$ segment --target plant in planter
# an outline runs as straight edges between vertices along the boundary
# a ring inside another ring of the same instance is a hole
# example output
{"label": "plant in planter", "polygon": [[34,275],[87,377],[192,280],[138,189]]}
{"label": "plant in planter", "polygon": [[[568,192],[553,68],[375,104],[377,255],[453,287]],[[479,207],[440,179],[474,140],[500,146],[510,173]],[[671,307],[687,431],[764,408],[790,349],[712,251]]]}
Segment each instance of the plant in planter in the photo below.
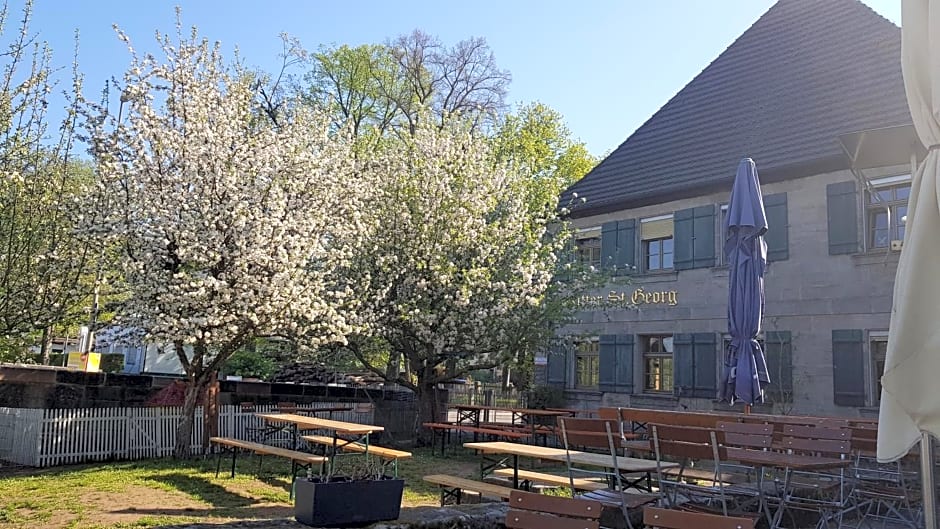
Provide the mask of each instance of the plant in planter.
{"label": "plant in planter", "polygon": [[348,475],[339,475],[332,473],[295,480],[295,517],[299,523],[316,527],[353,527],[367,525],[376,521],[395,520],[399,517],[404,484],[404,480],[385,475],[382,466],[367,458],[364,463],[355,467]]}

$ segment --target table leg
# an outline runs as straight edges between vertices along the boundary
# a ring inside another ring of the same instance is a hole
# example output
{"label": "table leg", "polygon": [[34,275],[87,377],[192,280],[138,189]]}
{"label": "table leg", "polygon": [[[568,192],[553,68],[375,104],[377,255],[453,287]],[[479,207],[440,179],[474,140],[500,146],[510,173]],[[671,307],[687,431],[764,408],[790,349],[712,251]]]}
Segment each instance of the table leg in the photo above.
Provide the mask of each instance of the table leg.
{"label": "table leg", "polygon": [[513,457],[513,488],[518,490],[519,486],[519,478],[518,474],[519,470],[519,460],[518,455],[514,454]]}

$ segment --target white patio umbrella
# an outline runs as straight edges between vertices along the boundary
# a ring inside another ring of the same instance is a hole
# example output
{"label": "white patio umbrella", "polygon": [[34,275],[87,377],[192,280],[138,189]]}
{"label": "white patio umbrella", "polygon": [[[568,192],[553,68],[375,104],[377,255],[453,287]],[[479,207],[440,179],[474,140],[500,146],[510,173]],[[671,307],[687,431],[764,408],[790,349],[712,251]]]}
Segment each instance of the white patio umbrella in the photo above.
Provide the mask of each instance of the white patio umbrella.
{"label": "white patio umbrella", "polygon": [[930,436],[940,436],[940,391],[937,387],[937,378],[940,373],[940,324],[936,321],[940,310],[940,230],[940,68],[940,0],[902,0],[902,67],[906,93],[915,128],[928,153],[913,175],[907,214],[904,242],[896,277],[885,371],[883,375],[877,450],[878,460],[893,461],[903,456],[920,440],[924,492],[925,528],[937,529],[935,510],[936,491],[934,485]]}

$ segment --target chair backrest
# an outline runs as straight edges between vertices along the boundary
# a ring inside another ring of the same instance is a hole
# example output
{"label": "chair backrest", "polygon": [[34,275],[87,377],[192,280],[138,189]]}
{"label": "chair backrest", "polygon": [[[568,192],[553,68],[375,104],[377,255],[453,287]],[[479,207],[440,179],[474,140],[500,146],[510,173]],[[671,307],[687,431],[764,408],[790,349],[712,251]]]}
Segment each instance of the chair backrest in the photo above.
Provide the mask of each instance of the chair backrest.
{"label": "chair backrest", "polygon": [[830,428],[788,424],[784,428],[784,436],[782,442],[783,447],[796,453],[808,453],[816,455],[832,457],[843,457],[851,453],[851,446],[852,430],[845,428]]}
{"label": "chair backrest", "polygon": [[369,413],[374,411],[374,404],[371,402],[364,402],[360,403],[356,403],[353,410],[356,413]]}
{"label": "chair backrest", "polygon": [[602,504],[596,501],[583,499],[576,499],[545,495],[514,490],[509,497],[510,509],[507,513],[504,525],[511,529],[599,529],[599,521],[603,508]]}
{"label": "chair backrest", "polygon": [[723,455],[724,449],[718,446],[716,432],[712,429],[683,426],[676,426],[660,424],[651,424],[654,448],[657,454],[657,460],[665,456],[684,459],[693,461],[700,460],[712,460],[718,463],[720,459],[724,459]]}
{"label": "chair backrest", "polygon": [[761,449],[769,449],[772,445],[774,432],[774,428],[772,424],[731,422],[719,421],[716,425],[716,429],[719,433],[719,442],[724,446],[728,446],[740,448]]}
{"label": "chair backrest", "polygon": [[277,405],[278,412],[283,413],[295,413],[297,410],[297,404],[293,402],[278,402]]}
{"label": "chair backrest", "polygon": [[852,437],[851,438],[852,449],[858,456],[872,458],[876,456],[877,437],[877,430],[869,428],[867,425],[862,427],[854,426],[850,428]]}
{"label": "chair backrest", "polygon": [[734,517],[688,511],[673,510],[656,507],[644,507],[644,524],[647,528],[656,529],[754,529],[756,523],[755,519],[740,517]]}
{"label": "chair backrest", "polygon": [[609,452],[611,441],[608,432],[618,438],[617,445],[619,445],[619,424],[616,420],[570,418],[562,417],[558,419],[562,426],[567,445],[573,447],[585,447],[601,449],[605,452]]}
{"label": "chair backrest", "polygon": [[[596,419],[559,418],[559,424],[561,429],[563,442],[566,453],[566,463],[571,489],[575,491],[574,482],[575,478],[590,477],[601,477],[608,481],[616,484],[619,491],[621,479],[618,464],[619,434],[615,422]],[[611,465],[606,468],[597,467],[593,465],[580,465],[572,460],[571,456],[575,448],[582,446],[591,446],[604,449],[604,453],[609,455]],[[569,430],[569,428],[588,428],[588,430]],[[598,440],[602,435],[604,439],[603,443]],[[603,427],[603,435],[598,430]]]}

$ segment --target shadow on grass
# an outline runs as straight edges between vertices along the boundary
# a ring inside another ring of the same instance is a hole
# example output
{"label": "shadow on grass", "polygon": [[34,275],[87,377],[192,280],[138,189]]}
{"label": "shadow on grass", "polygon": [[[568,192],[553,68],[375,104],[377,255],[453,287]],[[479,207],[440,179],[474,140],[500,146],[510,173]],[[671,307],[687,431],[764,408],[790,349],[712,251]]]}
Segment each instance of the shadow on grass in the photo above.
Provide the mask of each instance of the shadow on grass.
{"label": "shadow on grass", "polygon": [[255,500],[226,490],[223,486],[213,483],[206,477],[189,475],[182,472],[174,472],[145,477],[144,480],[162,483],[201,501],[208,503],[216,507],[227,508],[248,507]]}
{"label": "shadow on grass", "polygon": [[[244,506],[236,508],[178,508],[126,509],[111,511],[111,513],[126,514],[132,514],[144,516],[171,516],[194,517],[218,517],[239,518],[240,521],[229,524],[212,524],[211,527],[247,527],[258,526],[271,527],[270,520],[275,519],[281,520],[293,518],[293,506],[284,506]],[[164,527],[192,527],[192,524],[182,523]],[[254,522],[259,520],[268,524],[253,525]],[[249,522],[241,521],[242,520],[249,520]]]}

